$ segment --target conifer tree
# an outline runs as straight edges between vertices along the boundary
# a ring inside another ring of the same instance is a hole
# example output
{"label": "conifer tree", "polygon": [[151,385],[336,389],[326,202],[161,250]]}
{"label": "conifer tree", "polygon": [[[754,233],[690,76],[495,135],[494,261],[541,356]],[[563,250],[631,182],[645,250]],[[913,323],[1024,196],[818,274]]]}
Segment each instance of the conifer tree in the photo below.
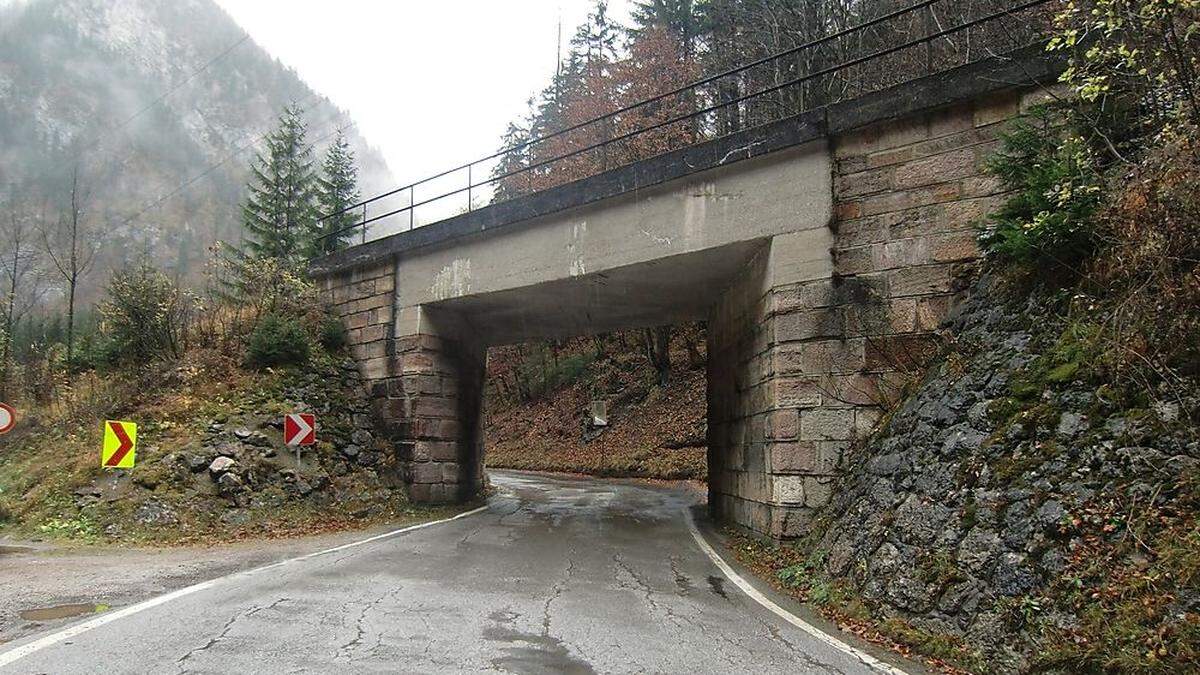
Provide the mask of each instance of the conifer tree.
{"label": "conifer tree", "polygon": [[320,213],[325,218],[317,224],[316,237],[312,240],[310,253],[314,255],[328,253],[345,248],[359,231],[347,229],[359,222],[358,214],[345,211],[359,200],[358,173],[354,153],[340,128],[323,159],[321,176],[317,179],[317,201]]}
{"label": "conifer tree", "polygon": [[635,39],[646,30],[656,27],[664,29],[676,40],[684,57],[689,60],[694,56],[696,43],[704,28],[704,18],[697,3],[693,0],[636,0],[633,4],[631,17],[635,23],[630,32]]}
{"label": "conifer tree", "polygon": [[581,56],[586,67],[603,66],[617,59],[617,41],[621,28],[608,17],[607,0],[597,0],[585,23],[579,26],[571,42],[572,49]]}
{"label": "conifer tree", "polygon": [[529,165],[529,149],[523,145],[531,138],[529,127],[510,122],[501,141],[501,148],[506,150],[492,170],[492,179],[498,179],[495,185],[495,202],[503,201],[527,193],[531,184],[531,177],[520,171]]}
{"label": "conifer tree", "polygon": [[243,224],[248,236],[237,256],[242,266],[253,260],[275,258],[286,264],[296,264],[309,249],[314,236],[316,219],[316,178],[313,167],[313,150],[307,139],[301,109],[295,105],[288,105],[280,116],[278,126],[265,140],[266,146],[253,163],[249,195],[243,206]]}

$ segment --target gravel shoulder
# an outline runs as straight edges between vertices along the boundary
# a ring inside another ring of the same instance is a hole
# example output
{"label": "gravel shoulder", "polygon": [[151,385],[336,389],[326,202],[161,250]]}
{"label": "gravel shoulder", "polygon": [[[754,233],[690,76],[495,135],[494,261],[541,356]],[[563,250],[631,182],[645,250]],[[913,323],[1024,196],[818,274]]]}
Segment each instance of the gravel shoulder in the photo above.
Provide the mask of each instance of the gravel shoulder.
{"label": "gravel shoulder", "polygon": [[[0,538],[0,645],[79,620],[83,615],[122,607],[200,582],[362,539],[418,522],[401,522],[364,529],[289,539],[246,541],[211,547],[132,548],[66,546],[54,543],[22,541]],[[41,618],[45,615],[64,615],[57,618]]]}

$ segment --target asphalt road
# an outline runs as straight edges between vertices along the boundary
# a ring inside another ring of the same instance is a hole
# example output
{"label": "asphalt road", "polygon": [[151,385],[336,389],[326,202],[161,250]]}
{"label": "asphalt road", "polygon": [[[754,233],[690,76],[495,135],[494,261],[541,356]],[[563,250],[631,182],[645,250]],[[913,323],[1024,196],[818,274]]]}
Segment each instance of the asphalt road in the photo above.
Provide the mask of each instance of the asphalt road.
{"label": "asphalt road", "polygon": [[[483,513],[358,546],[223,579],[206,588],[106,623],[30,653],[0,671],[18,673],[106,673],[485,672],[536,673],[652,672],[683,673],[871,673],[863,661],[808,634],[761,607],[729,582],[693,539],[683,512],[695,499],[683,490],[499,472],[491,474],[500,491]],[[40,637],[3,645],[6,651]]]}

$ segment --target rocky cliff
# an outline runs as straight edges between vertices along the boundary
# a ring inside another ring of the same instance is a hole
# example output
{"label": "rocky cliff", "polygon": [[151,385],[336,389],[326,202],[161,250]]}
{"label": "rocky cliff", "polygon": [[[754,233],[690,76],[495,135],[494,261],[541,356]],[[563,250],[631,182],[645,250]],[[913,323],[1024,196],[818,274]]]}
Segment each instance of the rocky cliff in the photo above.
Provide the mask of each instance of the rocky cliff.
{"label": "rocky cliff", "polygon": [[892,638],[974,670],[1005,672],[1030,669],[1107,670],[1147,662],[1176,673],[1195,666],[1200,636],[1200,592],[1197,588],[1200,536],[1196,516],[1200,500],[1200,444],[1193,415],[1200,400],[1196,391],[1121,392],[1093,373],[1085,336],[1059,311],[1072,297],[1012,293],[985,277],[944,327],[954,341],[876,436],[853,456],[803,551],[809,557],[778,576],[847,621],[874,620]]}

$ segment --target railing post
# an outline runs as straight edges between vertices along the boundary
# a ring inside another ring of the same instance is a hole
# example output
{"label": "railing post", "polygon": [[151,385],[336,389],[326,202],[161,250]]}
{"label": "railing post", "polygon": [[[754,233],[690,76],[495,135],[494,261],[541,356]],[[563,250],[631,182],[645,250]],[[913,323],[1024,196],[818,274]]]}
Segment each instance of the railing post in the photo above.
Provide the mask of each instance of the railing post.
{"label": "railing post", "polygon": [[409,189],[410,195],[409,216],[409,230],[411,231],[414,226],[414,215],[415,207],[414,209],[415,197],[415,185]]}
{"label": "railing post", "polygon": [[367,204],[364,204],[362,209],[361,238],[361,243],[366,244],[367,226],[366,228],[367,214]]}
{"label": "railing post", "polygon": [[468,164],[467,168],[468,174],[468,212],[471,212],[473,208],[472,189],[473,191],[473,179],[472,174],[473,164]]}

